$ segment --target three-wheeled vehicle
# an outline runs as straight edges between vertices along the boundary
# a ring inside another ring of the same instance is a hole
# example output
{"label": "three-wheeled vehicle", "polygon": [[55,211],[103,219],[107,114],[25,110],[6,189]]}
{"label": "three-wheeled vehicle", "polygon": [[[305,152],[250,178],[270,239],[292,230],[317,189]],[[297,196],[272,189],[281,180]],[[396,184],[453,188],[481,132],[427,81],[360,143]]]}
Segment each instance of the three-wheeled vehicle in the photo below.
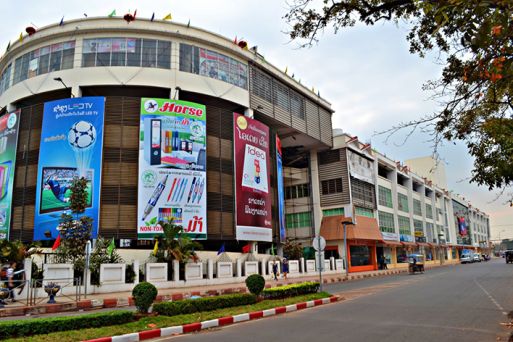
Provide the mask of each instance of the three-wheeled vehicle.
{"label": "three-wheeled vehicle", "polygon": [[425,273],[424,272],[424,262],[425,262],[423,254],[412,254],[408,256],[409,268],[409,273],[411,274],[415,274],[415,272]]}
{"label": "three-wheeled vehicle", "polygon": [[513,250],[507,250],[504,252],[504,256],[506,263],[513,263]]}

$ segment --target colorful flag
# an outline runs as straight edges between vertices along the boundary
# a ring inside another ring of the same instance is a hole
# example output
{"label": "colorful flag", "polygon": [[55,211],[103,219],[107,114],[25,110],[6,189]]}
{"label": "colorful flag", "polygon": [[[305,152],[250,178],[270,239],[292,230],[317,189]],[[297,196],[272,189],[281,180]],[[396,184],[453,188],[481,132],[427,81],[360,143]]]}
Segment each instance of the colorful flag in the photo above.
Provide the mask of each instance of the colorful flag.
{"label": "colorful flag", "polygon": [[115,16],[116,14],[116,10],[115,9],[107,16],[110,18]]}
{"label": "colorful flag", "polygon": [[251,249],[251,248],[250,244],[248,244],[242,247],[242,253],[249,253]]}
{"label": "colorful flag", "polygon": [[217,255],[219,255],[225,252],[225,244],[223,243],[219,250],[218,249]]}
{"label": "colorful flag", "polygon": [[64,24],[64,15],[61,19],[60,24],[59,22],[59,26],[63,26]]}
{"label": "colorful flag", "polygon": [[163,19],[164,20],[172,20],[172,16],[171,13],[167,14]]}
{"label": "colorful flag", "polygon": [[23,36],[22,33],[20,33],[19,40],[20,44],[23,40]]}
{"label": "colorful flag", "polygon": [[271,250],[271,255],[274,256],[275,255],[274,250],[274,246],[272,243]]}
{"label": "colorful flag", "polygon": [[153,251],[153,254],[155,257],[158,251],[158,240],[156,240],[155,243]]}
{"label": "colorful flag", "polygon": [[113,237],[109,245],[106,250],[108,255],[110,256],[108,257],[111,257],[113,252],[115,248],[115,241]]}
{"label": "colorful flag", "polygon": [[9,40],[6,50],[6,52],[10,50],[10,46],[11,44]]}
{"label": "colorful flag", "polygon": [[187,24],[187,28],[191,27],[190,26],[190,19],[189,19]]}
{"label": "colorful flag", "polygon": [[153,22],[155,18],[155,14],[154,11],[151,17],[150,21]]}
{"label": "colorful flag", "polygon": [[56,250],[60,245],[61,239],[61,238],[60,234],[59,234],[54,243],[52,247],[52,251]]}
{"label": "colorful flag", "polygon": [[288,72],[288,66],[286,66],[285,70],[285,74],[289,73]]}

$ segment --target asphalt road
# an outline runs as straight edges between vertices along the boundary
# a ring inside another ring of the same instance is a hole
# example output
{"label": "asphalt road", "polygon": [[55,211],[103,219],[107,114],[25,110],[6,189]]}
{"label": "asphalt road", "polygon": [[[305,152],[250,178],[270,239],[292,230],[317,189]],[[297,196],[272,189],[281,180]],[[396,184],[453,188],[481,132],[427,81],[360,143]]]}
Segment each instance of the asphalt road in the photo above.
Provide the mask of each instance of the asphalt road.
{"label": "asphalt road", "polygon": [[162,339],[158,341],[221,341],[225,342],[256,341],[316,341],[474,341],[496,341],[499,336],[503,342],[510,333],[499,323],[508,321],[507,313],[513,309],[513,265],[505,263],[503,258],[488,262],[444,267],[430,270],[424,274],[414,275],[403,274],[395,276],[371,278],[346,283],[325,285],[325,289],[332,293],[342,294],[347,300],[333,304],[197,333]]}

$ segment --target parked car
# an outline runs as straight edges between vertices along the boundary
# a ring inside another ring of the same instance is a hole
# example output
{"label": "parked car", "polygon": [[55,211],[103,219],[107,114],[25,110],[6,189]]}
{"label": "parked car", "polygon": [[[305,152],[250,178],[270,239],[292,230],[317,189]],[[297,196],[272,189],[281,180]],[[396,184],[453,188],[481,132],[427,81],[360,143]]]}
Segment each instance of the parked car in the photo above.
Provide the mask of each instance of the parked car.
{"label": "parked car", "polygon": [[469,253],[465,254],[462,254],[460,258],[460,262],[463,264],[468,263],[473,263],[474,261],[473,255],[472,255]]}
{"label": "parked car", "polygon": [[482,261],[481,256],[479,253],[475,253],[474,252],[473,257],[474,262],[480,262]]}

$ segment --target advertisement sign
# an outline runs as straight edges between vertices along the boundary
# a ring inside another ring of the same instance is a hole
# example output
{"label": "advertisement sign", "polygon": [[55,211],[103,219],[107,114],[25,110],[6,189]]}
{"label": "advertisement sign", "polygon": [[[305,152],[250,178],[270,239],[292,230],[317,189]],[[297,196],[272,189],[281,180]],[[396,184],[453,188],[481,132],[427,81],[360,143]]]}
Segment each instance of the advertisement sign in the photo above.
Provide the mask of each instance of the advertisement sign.
{"label": "advertisement sign", "polygon": [[272,241],[272,230],[270,180],[268,171],[270,167],[269,156],[269,127],[253,119],[234,113],[234,149],[236,202],[236,239],[250,241]]}
{"label": "advertisement sign", "polygon": [[278,216],[280,236],[280,241],[285,242],[286,238],[285,213],[284,212],[285,208],[284,189],[283,178],[283,174],[282,155],[281,142],[277,134],[276,137],[276,149],[277,171],[277,183],[278,205]]}
{"label": "advertisement sign", "polygon": [[393,240],[398,241],[399,239],[399,235],[397,233],[381,232],[382,235],[384,240]]}
{"label": "advertisement sign", "polygon": [[8,239],[9,235],[11,216],[12,196],[13,192],[16,155],[19,127],[20,115],[20,111],[6,114],[0,117],[0,239]]}
{"label": "advertisement sign", "polygon": [[207,235],[206,214],[206,196],[207,192],[206,171],[206,109],[204,105],[183,101],[164,99],[142,98],[140,113],[139,177],[138,184],[138,239],[153,239],[155,235],[162,235],[162,228],[158,222],[167,222],[182,226],[186,234],[195,239],[206,239]]}
{"label": "advertisement sign", "polygon": [[414,240],[413,236],[405,234],[400,234],[400,241],[403,242],[414,242]]}
{"label": "advertisement sign", "polygon": [[347,149],[349,171],[352,176],[358,179],[369,183],[374,184],[374,172],[373,161],[370,160],[354,152],[349,149]]}
{"label": "advertisement sign", "polygon": [[103,137],[105,97],[84,97],[58,100],[45,103],[42,126],[37,179],[34,225],[34,240],[55,239],[58,235],[57,227],[62,212],[69,209],[71,192],[70,187],[74,177],[85,177],[87,181],[87,188],[88,198],[84,215],[91,217],[93,221],[92,237],[96,239],[99,223],[99,212],[102,163]]}
{"label": "advertisement sign", "polygon": [[458,222],[459,234],[462,236],[466,236],[467,234],[467,226],[464,217],[458,217]]}

